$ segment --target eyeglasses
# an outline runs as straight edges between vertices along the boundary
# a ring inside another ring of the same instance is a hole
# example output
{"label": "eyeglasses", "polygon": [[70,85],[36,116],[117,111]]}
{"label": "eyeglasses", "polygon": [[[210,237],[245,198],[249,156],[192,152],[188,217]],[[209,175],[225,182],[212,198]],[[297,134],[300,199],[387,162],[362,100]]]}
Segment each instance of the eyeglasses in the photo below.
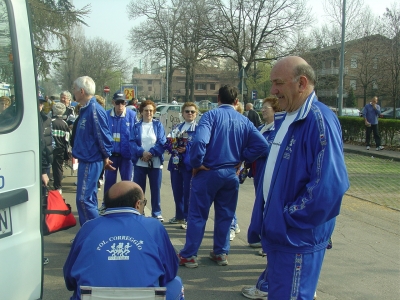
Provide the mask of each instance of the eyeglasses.
{"label": "eyeglasses", "polygon": [[185,113],[190,114],[188,113],[194,114],[197,112],[193,110],[185,110]]}
{"label": "eyeglasses", "polygon": [[115,101],[115,105],[125,105],[125,101]]}
{"label": "eyeglasses", "polygon": [[142,111],[144,112],[151,113],[155,110],[149,110],[145,109],[145,110]]}
{"label": "eyeglasses", "polygon": [[142,201],[141,199],[141,204],[142,202],[145,207],[147,204],[147,200],[145,197]]}

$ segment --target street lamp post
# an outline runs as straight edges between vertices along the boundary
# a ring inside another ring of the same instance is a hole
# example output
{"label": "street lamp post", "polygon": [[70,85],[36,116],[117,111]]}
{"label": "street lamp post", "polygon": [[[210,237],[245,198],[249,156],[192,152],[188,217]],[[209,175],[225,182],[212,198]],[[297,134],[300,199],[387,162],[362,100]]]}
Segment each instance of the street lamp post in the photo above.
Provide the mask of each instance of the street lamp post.
{"label": "street lamp post", "polygon": [[170,55],[170,45],[171,47],[170,40],[170,26],[169,15],[170,9],[176,10],[175,9],[177,8],[168,6],[166,7],[161,7],[162,9],[166,9],[167,11],[167,35],[166,54],[166,73],[167,71],[166,78],[166,102],[169,103],[169,89],[170,85],[169,83]]}
{"label": "street lamp post", "polygon": [[167,64],[166,68],[166,103],[169,103],[169,43],[169,7],[167,7],[167,36],[166,55]]}

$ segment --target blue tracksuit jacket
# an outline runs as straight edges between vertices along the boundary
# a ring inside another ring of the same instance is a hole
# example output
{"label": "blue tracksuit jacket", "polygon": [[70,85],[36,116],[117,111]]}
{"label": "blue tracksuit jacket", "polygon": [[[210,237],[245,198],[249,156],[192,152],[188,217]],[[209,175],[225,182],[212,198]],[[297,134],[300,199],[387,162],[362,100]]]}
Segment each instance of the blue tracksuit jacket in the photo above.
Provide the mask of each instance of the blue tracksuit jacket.
{"label": "blue tracksuit jacket", "polygon": [[113,139],[109,130],[106,112],[97,102],[95,97],[92,97],[86,106],[82,107],[80,111],[79,119],[77,124],[72,155],[80,161],[86,163],[97,162],[102,161],[110,156],[112,151],[112,143]]}
{"label": "blue tracksuit jacket", "polygon": [[[134,124],[133,128],[130,134],[130,143],[132,154],[132,161],[135,166],[137,162],[143,155],[144,150],[142,147],[141,137],[142,133],[142,120]],[[155,146],[148,151],[155,157],[160,157],[160,163],[163,164],[164,158],[164,145],[166,142],[166,138],[164,129],[161,123],[157,120],[153,119],[153,127],[156,137],[156,142]]]}
{"label": "blue tracksuit jacket", "polygon": [[[196,131],[193,141],[190,153],[190,162],[193,168],[197,168],[203,165],[211,169],[217,169],[227,167],[233,167],[244,161],[252,162],[261,155],[259,153],[265,153],[267,146],[265,139],[249,119],[242,115],[237,113],[233,106],[222,104],[217,109],[211,110],[203,114]],[[229,147],[224,147],[220,142],[229,138]],[[217,126],[223,123],[229,123],[229,126]]]}
{"label": "blue tracksuit jacket", "polygon": [[[300,109],[295,121],[289,126],[288,131],[281,144],[271,181],[271,185],[264,209],[264,217],[261,231],[263,248],[265,252],[276,250],[291,253],[309,253],[325,249],[332,234],[336,217],[339,213],[343,195],[349,187],[349,182],[344,157],[340,123],[330,109],[319,101],[313,92]],[[263,186],[261,183],[257,191],[257,197],[263,198]],[[284,119],[275,120],[275,130],[278,131]]]}
{"label": "blue tracksuit jacket", "polygon": [[80,299],[79,286],[116,287],[164,287],[176,277],[178,269],[178,260],[165,228],[158,220],[142,216],[138,211],[132,208],[124,207],[107,209],[105,215],[87,222],[81,228],[75,238],[63,269],[67,289],[75,292],[71,299]]}
{"label": "blue tracksuit jacket", "polygon": [[116,116],[114,109],[107,110],[107,115],[108,123],[110,131],[113,136],[113,150],[112,152],[121,154],[123,158],[131,159],[132,156],[131,153],[129,141],[130,137],[130,133],[132,130],[133,126],[136,122],[136,114],[133,110],[127,109],[120,116]]}

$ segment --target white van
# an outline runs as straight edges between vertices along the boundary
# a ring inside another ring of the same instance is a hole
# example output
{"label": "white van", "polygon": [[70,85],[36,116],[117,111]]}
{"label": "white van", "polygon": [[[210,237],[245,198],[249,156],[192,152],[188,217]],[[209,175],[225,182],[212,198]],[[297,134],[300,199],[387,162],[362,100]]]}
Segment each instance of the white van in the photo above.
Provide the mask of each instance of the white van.
{"label": "white van", "polygon": [[0,81],[9,84],[15,95],[15,102],[0,114],[0,283],[0,298],[5,300],[38,299],[42,298],[43,254],[41,224],[41,203],[40,199],[41,175],[41,164],[39,146],[39,137],[38,106],[35,67],[31,37],[29,19],[26,0],[0,0],[0,74]]}

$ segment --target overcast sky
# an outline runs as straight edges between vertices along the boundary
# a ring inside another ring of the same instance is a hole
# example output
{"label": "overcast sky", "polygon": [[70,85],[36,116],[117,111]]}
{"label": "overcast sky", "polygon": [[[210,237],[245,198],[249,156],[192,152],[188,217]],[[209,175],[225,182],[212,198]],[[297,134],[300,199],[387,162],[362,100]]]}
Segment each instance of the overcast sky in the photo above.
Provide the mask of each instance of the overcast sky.
{"label": "overcast sky", "polygon": [[[106,0],[73,0],[74,5],[78,8],[81,8],[88,4],[91,4],[91,14],[84,20],[90,27],[84,27],[86,37],[90,38],[99,37],[121,45],[122,47],[124,57],[129,56],[129,43],[127,38],[129,31],[135,24],[133,21],[129,21],[127,13],[126,7],[130,0],[116,0],[112,1]],[[386,7],[391,7],[391,3],[399,0],[364,0],[365,4],[369,5],[375,15],[380,16],[384,13]],[[317,19],[321,22],[323,18],[323,0],[308,0],[307,4],[312,7],[315,15],[321,16]],[[138,66],[139,62],[133,59],[132,62],[134,66]]]}

